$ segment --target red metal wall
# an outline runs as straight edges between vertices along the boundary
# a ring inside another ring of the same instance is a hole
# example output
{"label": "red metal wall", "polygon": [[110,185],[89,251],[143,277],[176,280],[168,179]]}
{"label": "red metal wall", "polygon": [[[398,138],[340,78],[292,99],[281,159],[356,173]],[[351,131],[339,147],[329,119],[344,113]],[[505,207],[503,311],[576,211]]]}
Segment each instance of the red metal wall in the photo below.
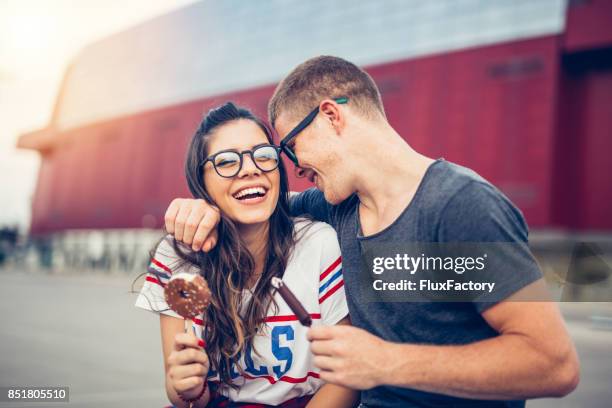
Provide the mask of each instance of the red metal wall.
{"label": "red metal wall", "polygon": [[79,128],[57,135],[58,142],[52,151],[44,155],[39,173],[38,184],[33,202],[31,232],[37,234],[76,228],[135,228],[159,226],[162,222],[164,212],[172,197],[190,197],[185,180],[183,167],[187,146],[204,113],[210,108],[232,98],[254,108],[258,114],[265,115],[267,99],[272,92],[272,86],[259,90],[252,90],[202,101],[197,101]]}
{"label": "red metal wall", "polygon": [[610,177],[612,166],[610,159],[612,144],[612,49],[604,49],[595,51],[567,54],[563,60],[558,137],[554,188],[555,212],[556,223],[570,228],[594,231],[610,231],[612,227],[612,184]]}
{"label": "red metal wall", "polygon": [[[381,88],[390,122],[415,149],[434,157],[441,157],[471,167],[502,189],[523,211],[531,227],[567,226],[575,228],[612,227],[611,217],[601,199],[611,200],[610,188],[602,188],[605,176],[592,170],[599,167],[610,168],[601,146],[610,146],[603,129],[610,129],[605,108],[612,83],[608,74],[587,80],[583,91],[591,95],[592,109],[587,109],[589,142],[584,144],[584,158],[588,176],[580,190],[584,197],[575,200],[587,210],[585,218],[571,219],[573,202],[560,200],[560,158],[571,153],[571,143],[558,143],[554,134],[560,126],[556,117],[568,107],[557,106],[559,85],[563,80],[559,73],[560,38],[551,36],[367,67]],[[42,233],[71,228],[135,228],[161,224],[164,211],[172,198],[189,195],[182,171],[186,147],[204,112],[228,99],[249,107],[265,117],[267,101],[275,87],[267,86],[122,118],[77,129],[58,136],[61,144],[43,159],[33,209],[32,233]],[[292,187],[297,190],[307,187],[303,180],[292,180]]]}
{"label": "red metal wall", "polygon": [[580,212],[579,227],[594,230],[612,230],[612,169],[610,163],[610,152],[612,152],[612,70],[591,73],[584,78],[585,102],[583,113],[581,139],[584,144],[582,155],[578,161],[584,168],[584,176],[579,194],[583,197],[583,202]]}
{"label": "red metal wall", "polygon": [[612,1],[608,0],[570,0],[567,15],[566,28],[564,38],[564,48],[570,52],[601,47],[612,46]]}
{"label": "red metal wall", "polygon": [[442,157],[472,168],[503,190],[524,212],[531,226],[546,226],[550,224],[550,194],[557,71],[558,37],[547,37],[422,58],[369,69],[381,87],[390,122],[415,149],[433,157]]}

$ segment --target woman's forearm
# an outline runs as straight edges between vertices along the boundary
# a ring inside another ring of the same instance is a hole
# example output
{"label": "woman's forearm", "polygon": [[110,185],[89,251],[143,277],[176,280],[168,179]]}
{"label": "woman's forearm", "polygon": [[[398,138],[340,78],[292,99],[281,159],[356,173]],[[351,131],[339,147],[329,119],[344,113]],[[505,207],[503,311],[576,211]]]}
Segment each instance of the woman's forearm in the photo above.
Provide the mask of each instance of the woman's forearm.
{"label": "woman's forearm", "polygon": [[305,408],[323,408],[331,406],[341,408],[349,408],[357,406],[359,399],[359,392],[348,388],[333,384],[324,384],[315,394]]}
{"label": "woman's forearm", "polygon": [[[169,384],[166,380],[166,391],[169,401],[177,408],[189,408],[189,403],[183,401],[174,389]],[[207,406],[210,399],[210,391],[207,386],[207,388],[203,395],[194,403],[193,407],[198,408],[203,408]]]}

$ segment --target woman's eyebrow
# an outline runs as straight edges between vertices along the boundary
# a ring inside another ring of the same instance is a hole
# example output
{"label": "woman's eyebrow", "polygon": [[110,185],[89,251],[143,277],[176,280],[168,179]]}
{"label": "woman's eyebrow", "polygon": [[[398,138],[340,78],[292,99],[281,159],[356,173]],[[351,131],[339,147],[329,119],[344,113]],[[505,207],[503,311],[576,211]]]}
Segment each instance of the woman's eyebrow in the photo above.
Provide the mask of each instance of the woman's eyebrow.
{"label": "woman's eyebrow", "polygon": [[262,146],[266,146],[270,144],[266,142],[267,143],[260,143],[252,146],[251,149],[254,149]]}
{"label": "woman's eyebrow", "polygon": [[[239,153],[237,152],[245,151],[240,149],[234,148],[227,148],[229,149],[224,149],[220,150],[215,153],[211,154],[212,155],[222,152],[234,152]],[[259,147],[264,146],[270,145],[270,143],[266,143],[260,143],[252,146],[249,150],[253,150]]]}

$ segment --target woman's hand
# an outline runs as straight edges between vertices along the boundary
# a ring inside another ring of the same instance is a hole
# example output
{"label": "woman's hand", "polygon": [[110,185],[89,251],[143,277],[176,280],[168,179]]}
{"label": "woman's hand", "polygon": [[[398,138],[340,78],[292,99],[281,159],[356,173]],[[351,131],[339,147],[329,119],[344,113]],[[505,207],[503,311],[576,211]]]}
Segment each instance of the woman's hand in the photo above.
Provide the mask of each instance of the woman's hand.
{"label": "woman's hand", "polygon": [[191,331],[187,333],[179,333],[175,336],[173,350],[168,357],[167,382],[170,387],[179,395],[186,399],[191,399],[197,397],[200,393],[205,385],[206,376],[210,366],[208,357],[204,350],[198,345],[198,341],[195,335]]}

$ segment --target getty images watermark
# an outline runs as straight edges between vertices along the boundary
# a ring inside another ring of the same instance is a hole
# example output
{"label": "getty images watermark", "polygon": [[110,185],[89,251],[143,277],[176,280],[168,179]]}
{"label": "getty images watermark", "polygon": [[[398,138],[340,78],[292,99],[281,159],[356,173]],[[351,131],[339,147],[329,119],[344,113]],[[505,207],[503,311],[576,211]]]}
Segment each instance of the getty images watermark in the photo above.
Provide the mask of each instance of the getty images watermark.
{"label": "getty images watermark", "polygon": [[[535,258],[526,243],[412,243],[380,244],[369,242],[362,243],[363,263],[360,276],[362,295],[365,301],[376,302],[498,302],[507,298],[518,290],[541,278],[543,274],[540,260]],[[598,257],[590,256],[588,263],[577,258],[575,247],[568,266],[555,269],[555,279],[548,279],[557,282],[566,279],[565,283],[576,285],[576,276],[583,276],[587,273],[584,265],[594,265],[594,259],[598,260],[600,280],[587,282],[591,285],[604,285],[612,273],[605,259],[607,254],[599,252]],[[551,300],[549,291],[530,293],[527,297],[516,300],[527,301],[538,301]],[[563,276],[558,275],[560,271],[564,271]]]}
{"label": "getty images watermark", "polygon": [[[466,272],[477,271],[482,272],[486,267],[486,261],[488,257],[486,253],[476,257],[468,256],[464,257],[442,256],[427,256],[423,253],[417,256],[413,256],[406,253],[397,254],[393,257],[374,257],[372,261],[372,272],[376,275],[380,275],[389,270],[400,271],[413,275],[419,273],[424,274],[439,271],[449,272],[449,276],[453,276],[451,272],[458,275],[462,275]],[[397,281],[387,282],[381,278],[373,280],[373,288],[378,291],[391,290],[402,290],[415,291],[419,290],[436,291],[482,291],[493,292],[496,282],[452,279],[448,279],[441,281],[429,279],[420,279],[416,280],[404,279]]]}

